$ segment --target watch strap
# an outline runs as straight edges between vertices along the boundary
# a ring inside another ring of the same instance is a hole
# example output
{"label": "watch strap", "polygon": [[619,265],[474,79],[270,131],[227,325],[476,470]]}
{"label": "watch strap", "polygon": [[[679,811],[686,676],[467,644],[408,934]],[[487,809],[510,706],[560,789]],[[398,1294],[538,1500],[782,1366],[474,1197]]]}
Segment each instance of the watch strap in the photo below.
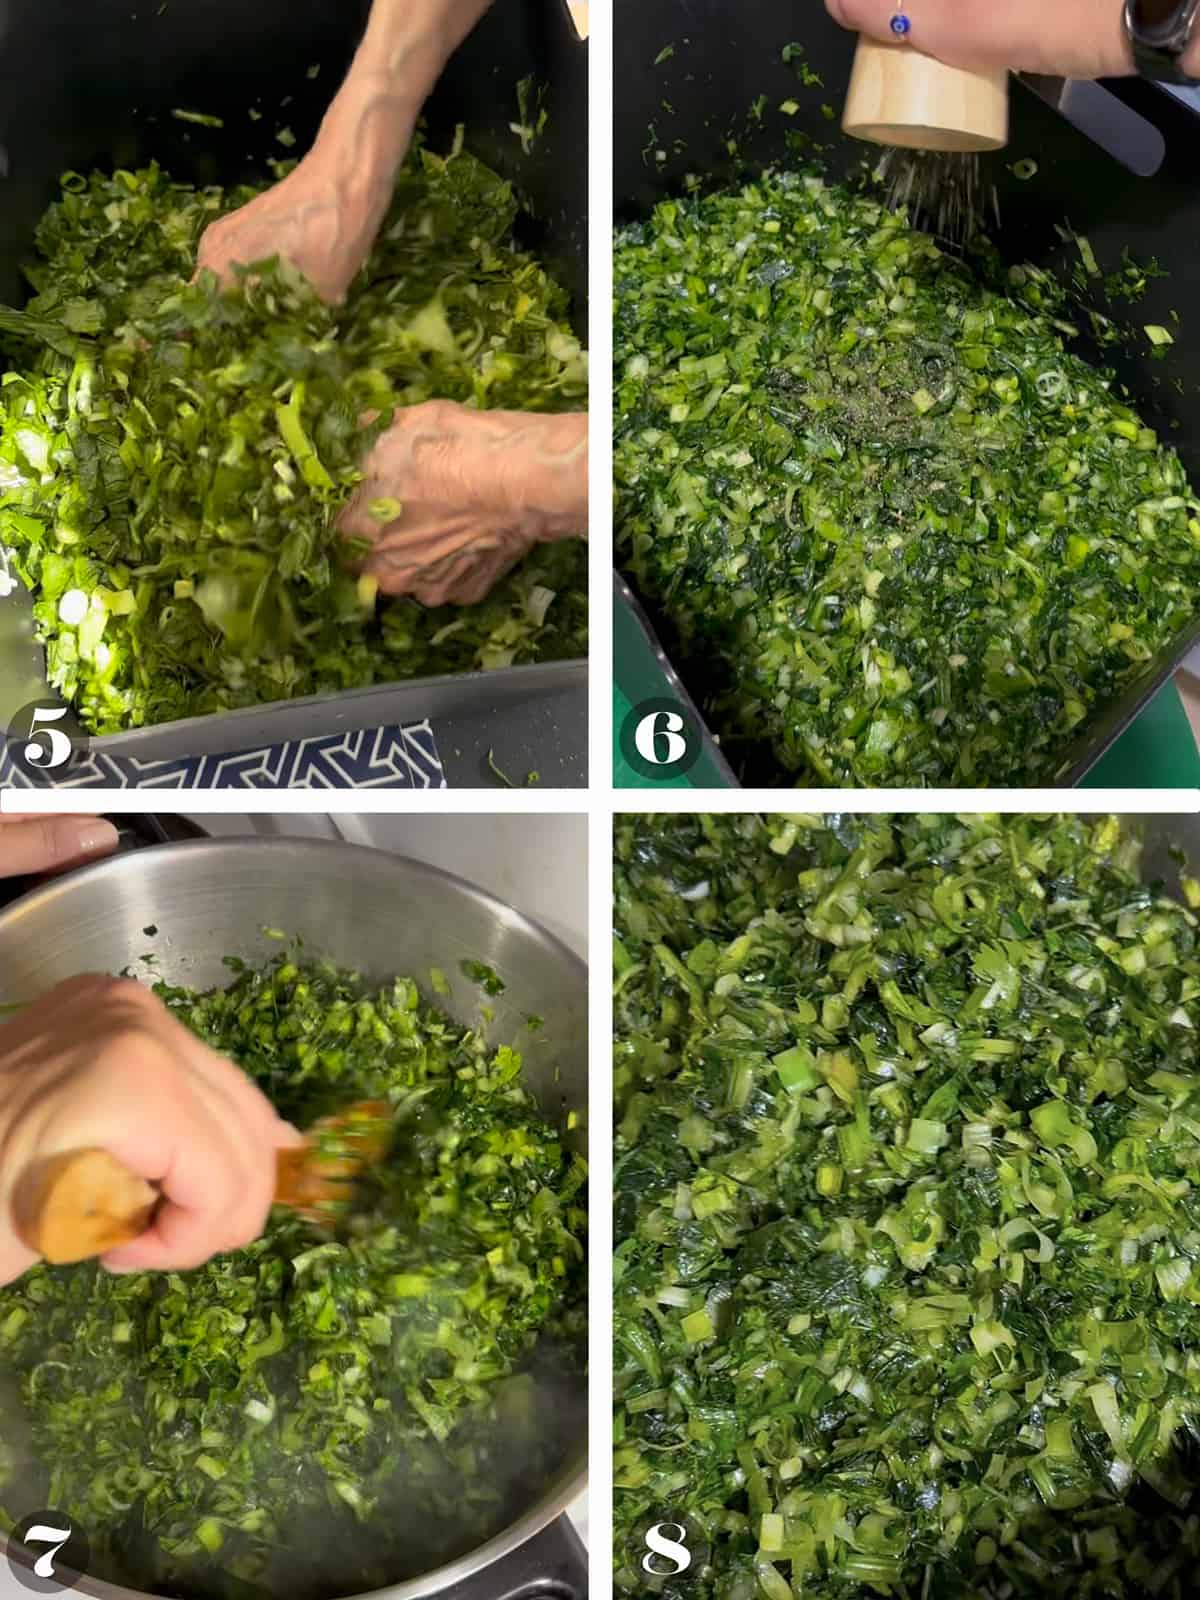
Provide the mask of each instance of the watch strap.
{"label": "watch strap", "polygon": [[1200,80],[1183,68],[1183,56],[1191,41],[1199,8],[1194,4],[1181,8],[1180,22],[1175,29],[1147,29],[1141,25],[1139,17],[1139,0],[1125,0],[1124,24],[1137,72],[1144,78],[1155,82],[1195,86]]}

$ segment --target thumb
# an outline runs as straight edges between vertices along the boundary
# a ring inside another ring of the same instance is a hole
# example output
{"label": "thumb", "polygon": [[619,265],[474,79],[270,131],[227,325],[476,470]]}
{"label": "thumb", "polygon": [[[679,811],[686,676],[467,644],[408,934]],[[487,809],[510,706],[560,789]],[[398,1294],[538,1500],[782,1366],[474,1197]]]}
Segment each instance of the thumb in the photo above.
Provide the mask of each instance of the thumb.
{"label": "thumb", "polygon": [[1123,31],[1121,6],[1099,0],[1004,0],[910,0],[826,0],[827,11],[839,24],[878,40],[897,42],[891,24],[900,10],[912,21],[906,45],[957,67],[1043,72],[1085,78],[1129,73],[1133,64]]}
{"label": "thumb", "polygon": [[[899,13],[907,14],[912,24],[904,42],[925,54],[955,64],[984,64],[994,49],[1000,49],[1001,60],[993,64],[1008,66],[1006,46],[1021,31],[1013,15],[1031,10],[1026,0],[1007,0],[1003,6],[994,8],[999,17],[989,16],[986,9],[966,0],[913,0],[912,6],[891,0],[825,0],[828,12],[840,25],[879,41],[898,43],[892,24]],[[1036,0],[1040,11],[1045,11],[1044,0]]]}
{"label": "thumb", "polygon": [[0,878],[30,873],[61,870],[89,859],[110,854],[116,849],[119,836],[116,828],[106,820],[94,817],[46,816],[12,819],[0,818]]}

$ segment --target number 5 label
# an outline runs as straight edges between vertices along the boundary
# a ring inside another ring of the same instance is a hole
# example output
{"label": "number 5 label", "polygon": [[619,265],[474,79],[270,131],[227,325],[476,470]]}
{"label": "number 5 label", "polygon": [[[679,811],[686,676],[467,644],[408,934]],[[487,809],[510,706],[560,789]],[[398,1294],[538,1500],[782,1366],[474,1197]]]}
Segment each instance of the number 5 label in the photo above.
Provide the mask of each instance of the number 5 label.
{"label": "number 5 label", "polygon": [[24,758],[33,765],[50,769],[63,767],[70,761],[72,753],[72,742],[60,727],[50,725],[60,722],[68,713],[66,706],[50,709],[39,706],[34,708],[31,720],[30,737],[24,748]]}
{"label": "number 5 label", "polygon": [[[49,698],[25,705],[10,721],[4,738],[3,755],[28,778],[43,784],[64,776],[71,765],[87,754],[89,740],[69,707],[57,700]],[[0,767],[0,782],[5,775]]]}

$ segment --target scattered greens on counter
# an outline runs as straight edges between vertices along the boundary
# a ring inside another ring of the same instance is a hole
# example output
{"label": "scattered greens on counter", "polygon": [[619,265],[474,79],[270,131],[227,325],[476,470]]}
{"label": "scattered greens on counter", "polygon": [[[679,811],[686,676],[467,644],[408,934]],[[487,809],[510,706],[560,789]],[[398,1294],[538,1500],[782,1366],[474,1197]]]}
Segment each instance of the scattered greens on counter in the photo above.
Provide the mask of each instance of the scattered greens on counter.
{"label": "scattered greens on counter", "polygon": [[[305,694],[586,652],[586,555],[579,540],[539,548],[479,606],[429,610],[408,599],[377,604],[374,585],[351,574],[332,519],[354,485],[366,446],[397,408],[438,397],[493,408],[568,410],[586,403],[586,357],[566,323],[566,295],[532,258],[509,245],[516,207],[510,186],[463,151],[444,159],[422,149],[406,163],[378,244],[344,307],[324,307],[292,272],[271,264],[243,291],[221,295],[209,281],[189,285],[203,227],[253,196],[252,188],[195,190],[155,168],[68,177],[37,230],[38,263],[28,270],[37,293],[22,313],[0,309],[0,540],[15,550],[17,570],[34,588],[52,685],[69,699],[90,732],[103,733]],[[367,412],[381,414],[370,429],[358,425]]]}
{"label": "scattered greens on counter", "polygon": [[1059,290],[1039,268],[1014,268],[1003,296],[875,201],[807,172],[768,173],[739,191],[662,202],[647,221],[619,230],[615,247],[617,548],[641,592],[671,621],[707,712],[731,754],[769,781],[835,785],[1008,785],[1053,779],[1071,743],[1194,618],[1200,585],[1200,512],[1181,465],[1097,371],[1068,351]]}
{"label": "scattered greens on counter", "polygon": [[[193,1273],[111,1276],[93,1266],[33,1269],[0,1293],[0,1367],[20,1384],[23,1417],[0,1417],[0,1507],[10,1521],[46,1504],[78,1518],[109,1574],[158,1593],[243,1594],[234,1579],[300,1600],[350,1592],[422,1573],[479,1543],[514,1515],[513,1503],[561,1459],[564,1433],[547,1420],[577,1367],[585,1303],[585,1164],[565,1150],[521,1082],[521,1054],[505,1045],[496,1050],[421,1001],[410,980],[371,995],[352,975],[282,956],[261,972],[242,968],[227,991],[158,990],[189,1028],[235,1059],[298,1126],[364,1097],[389,1099],[398,1125],[390,1158],[365,1181],[357,1211],[339,1238],[325,1238],[289,1213],[276,1210],[262,1239]],[[19,1465],[23,1448],[52,1467],[47,1483]]]}
{"label": "scattered greens on counter", "polygon": [[[1190,1599],[1200,1561],[1200,1519],[1193,1513],[1200,1417],[1200,951],[1196,914],[1142,885],[1136,845],[1113,819],[971,816],[676,816],[617,818],[615,877],[615,1470],[618,1590],[645,1593],[643,1529],[654,1520],[686,1518],[711,1564],[661,1593],[698,1600],[1012,1600],[1032,1596]],[[1187,902],[1200,906],[1200,883],[1184,879]],[[1185,1471],[1172,1440],[1194,1454]]]}

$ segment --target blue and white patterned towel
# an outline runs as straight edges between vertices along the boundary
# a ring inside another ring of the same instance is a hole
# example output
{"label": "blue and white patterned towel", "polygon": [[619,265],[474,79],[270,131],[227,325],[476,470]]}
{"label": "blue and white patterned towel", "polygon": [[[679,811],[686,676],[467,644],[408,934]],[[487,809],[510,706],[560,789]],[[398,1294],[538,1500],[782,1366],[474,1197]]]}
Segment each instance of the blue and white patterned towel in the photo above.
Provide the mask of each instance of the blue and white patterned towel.
{"label": "blue and white patterned towel", "polygon": [[[91,753],[53,782],[57,788],[150,788],[189,790],[211,788],[300,789],[443,788],[447,784],[429,721],[407,727],[393,726],[322,736],[256,750],[196,758],[162,761],[142,761]],[[0,743],[0,787],[28,788],[45,786],[32,780],[7,754]]]}

